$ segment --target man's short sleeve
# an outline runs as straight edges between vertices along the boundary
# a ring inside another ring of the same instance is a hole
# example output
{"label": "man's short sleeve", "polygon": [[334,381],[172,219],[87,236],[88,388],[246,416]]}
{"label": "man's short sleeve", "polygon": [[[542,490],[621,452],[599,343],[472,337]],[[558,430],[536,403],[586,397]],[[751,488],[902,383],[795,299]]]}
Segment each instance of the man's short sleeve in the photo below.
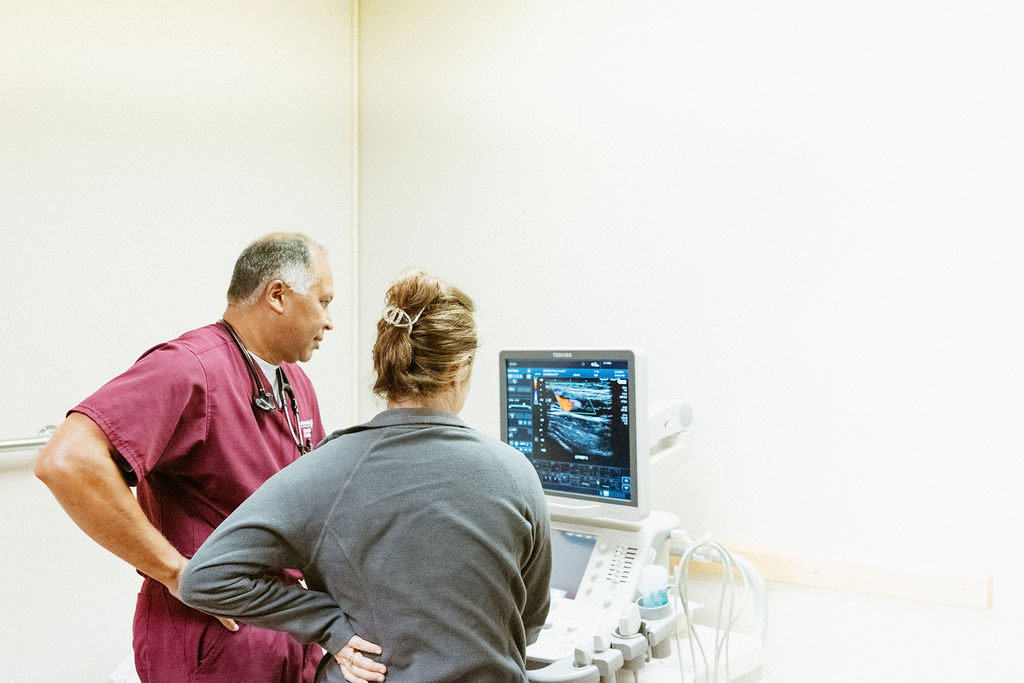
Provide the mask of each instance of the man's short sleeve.
{"label": "man's short sleeve", "polygon": [[153,470],[160,468],[173,469],[176,461],[205,439],[208,426],[208,395],[206,374],[203,366],[192,350],[173,341],[148,350],[129,370],[110,381],[72,410],[90,418],[100,427],[114,447],[133,469],[136,477],[140,479]]}

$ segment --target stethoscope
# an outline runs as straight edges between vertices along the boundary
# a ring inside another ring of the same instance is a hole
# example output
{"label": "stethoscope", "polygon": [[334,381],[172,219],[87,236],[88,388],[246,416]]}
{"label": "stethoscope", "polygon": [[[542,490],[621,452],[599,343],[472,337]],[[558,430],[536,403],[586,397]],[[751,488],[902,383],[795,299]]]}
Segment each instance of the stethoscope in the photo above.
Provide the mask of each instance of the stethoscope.
{"label": "stethoscope", "polygon": [[[255,362],[232,326],[223,319],[218,322],[228,331],[236,346],[241,354],[249,373],[253,389],[252,404],[255,409],[266,412],[274,412],[279,408],[273,392],[264,388],[262,381],[262,374],[256,366]],[[281,389],[282,400],[288,404],[291,410],[284,413],[292,438],[301,456],[311,451],[311,444],[309,440],[303,441],[300,434],[300,420],[297,401],[293,390],[282,368],[278,367],[276,371],[276,380]],[[292,425],[292,416],[294,416],[295,426]]]}

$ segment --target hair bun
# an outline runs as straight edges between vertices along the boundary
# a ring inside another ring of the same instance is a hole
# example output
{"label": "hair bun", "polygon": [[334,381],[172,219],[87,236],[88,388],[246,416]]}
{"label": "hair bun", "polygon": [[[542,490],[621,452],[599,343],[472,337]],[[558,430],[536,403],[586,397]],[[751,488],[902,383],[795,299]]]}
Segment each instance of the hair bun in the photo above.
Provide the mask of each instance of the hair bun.
{"label": "hair bun", "polygon": [[410,269],[400,274],[387,290],[384,309],[377,323],[377,338],[373,350],[374,369],[377,375],[373,392],[388,399],[415,396],[429,396],[449,390],[455,380],[469,373],[471,366],[467,361],[472,358],[478,344],[472,299],[459,289],[418,269]]}

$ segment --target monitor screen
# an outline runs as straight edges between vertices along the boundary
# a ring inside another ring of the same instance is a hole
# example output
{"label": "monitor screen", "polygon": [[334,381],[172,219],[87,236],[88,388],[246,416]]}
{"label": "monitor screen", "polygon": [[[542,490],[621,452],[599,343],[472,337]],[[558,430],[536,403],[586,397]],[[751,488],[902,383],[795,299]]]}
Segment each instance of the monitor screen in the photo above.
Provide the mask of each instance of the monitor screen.
{"label": "monitor screen", "polygon": [[597,541],[597,536],[563,529],[551,529],[552,569],[550,585],[559,597],[574,599],[581,583]]}
{"label": "monitor screen", "polygon": [[534,466],[549,498],[575,499],[600,504],[600,515],[614,514],[616,510],[643,512],[638,482],[644,462],[640,457],[643,439],[641,434],[646,415],[640,408],[644,403],[637,352],[630,350],[514,351],[501,351],[502,438],[525,455]]}

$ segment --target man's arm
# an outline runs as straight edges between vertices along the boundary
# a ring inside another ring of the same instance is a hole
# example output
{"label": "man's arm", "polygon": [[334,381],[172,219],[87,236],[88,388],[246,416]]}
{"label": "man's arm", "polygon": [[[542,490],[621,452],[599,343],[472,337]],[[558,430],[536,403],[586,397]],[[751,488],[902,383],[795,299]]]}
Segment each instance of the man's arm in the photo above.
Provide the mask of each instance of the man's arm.
{"label": "man's arm", "polygon": [[[100,428],[89,418],[79,413],[72,413],[63,422],[40,453],[35,466],[35,475],[44,482],[74,522],[96,542],[143,573],[165,585],[172,594],[177,596],[180,577],[187,561],[148,520],[113,459],[114,448]],[[226,627],[235,631],[238,627],[229,620],[222,620]]]}

